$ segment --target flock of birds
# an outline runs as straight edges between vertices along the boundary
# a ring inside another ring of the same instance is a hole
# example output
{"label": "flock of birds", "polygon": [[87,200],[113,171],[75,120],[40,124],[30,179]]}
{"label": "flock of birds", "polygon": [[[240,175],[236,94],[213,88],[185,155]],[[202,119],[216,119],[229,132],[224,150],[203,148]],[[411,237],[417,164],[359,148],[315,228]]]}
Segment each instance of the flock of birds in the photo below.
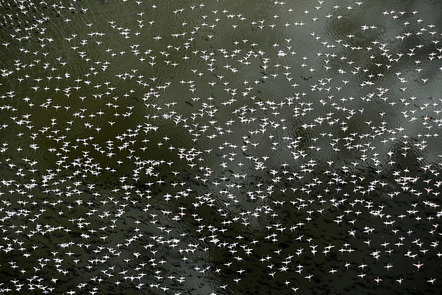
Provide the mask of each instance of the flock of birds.
{"label": "flock of birds", "polygon": [[[348,294],[355,292],[401,294],[436,294],[441,282],[440,209],[441,174],[440,148],[442,46],[437,16],[404,7],[404,11],[370,6],[367,1],[311,1],[293,4],[289,1],[132,1],[51,1],[1,0],[0,5],[1,72],[0,91],[0,293],[77,294]],[[380,11],[371,24],[366,11]],[[434,9],[423,1],[421,9]]]}

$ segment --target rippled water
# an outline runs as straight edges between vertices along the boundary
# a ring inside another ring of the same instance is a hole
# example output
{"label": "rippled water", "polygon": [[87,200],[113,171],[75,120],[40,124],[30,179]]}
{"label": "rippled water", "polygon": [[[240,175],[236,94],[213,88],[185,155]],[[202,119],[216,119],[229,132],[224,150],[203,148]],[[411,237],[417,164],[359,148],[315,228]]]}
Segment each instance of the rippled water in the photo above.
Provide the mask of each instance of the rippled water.
{"label": "rippled water", "polygon": [[161,1],[95,1],[0,1],[0,17],[0,94],[0,228],[0,292],[74,294],[353,294],[436,294],[440,284],[440,184],[441,68],[441,5],[436,1]]}

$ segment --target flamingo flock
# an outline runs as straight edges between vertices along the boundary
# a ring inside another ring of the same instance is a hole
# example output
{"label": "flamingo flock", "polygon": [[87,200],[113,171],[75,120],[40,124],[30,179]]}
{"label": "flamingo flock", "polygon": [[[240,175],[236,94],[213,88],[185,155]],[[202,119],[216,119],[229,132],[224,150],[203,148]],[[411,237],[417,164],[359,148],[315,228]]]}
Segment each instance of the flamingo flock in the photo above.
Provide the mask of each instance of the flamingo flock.
{"label": "flamingo flock", "polygon": [[441,282],[440,218],[441,156],[440,150],[442,50],[439,14],[441,7],[431,1],[391,3],[347,0],[287,1],[139,1],[135,0],[59,1],[1,0],[0,5],[0,231],[0,293],[23,294],[249,294],[436,294]]}

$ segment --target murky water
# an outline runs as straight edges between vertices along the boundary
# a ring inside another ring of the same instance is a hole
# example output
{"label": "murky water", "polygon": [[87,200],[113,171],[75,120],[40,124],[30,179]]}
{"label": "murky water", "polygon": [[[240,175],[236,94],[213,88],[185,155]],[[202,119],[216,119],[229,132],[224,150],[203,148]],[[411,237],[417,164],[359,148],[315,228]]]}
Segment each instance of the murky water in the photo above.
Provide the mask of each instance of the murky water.
{"label": "murky water", "polygon": [[0,73],[0,209],[2,237],[0,244],[0,289],[1,293],[114,294],[436,294],[440,284],[440,192],[441,60],[441,8],[439,1],[137,1],[22,1],[0,1]]}

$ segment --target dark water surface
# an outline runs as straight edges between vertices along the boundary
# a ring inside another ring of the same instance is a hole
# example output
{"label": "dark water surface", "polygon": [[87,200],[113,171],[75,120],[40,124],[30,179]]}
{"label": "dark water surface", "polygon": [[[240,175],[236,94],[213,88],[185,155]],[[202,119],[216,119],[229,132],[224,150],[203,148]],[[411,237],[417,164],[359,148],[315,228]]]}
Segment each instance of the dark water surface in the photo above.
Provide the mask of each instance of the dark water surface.
{"label": "dark water surface", "polygon": [[402,1],[130,1],[9,1],[0,1],[0,231],[0,293],[26,294],[438,294],[441,284],[440,211],[441,162],[440,141],[442,83],[441,2],[428,0]]}

